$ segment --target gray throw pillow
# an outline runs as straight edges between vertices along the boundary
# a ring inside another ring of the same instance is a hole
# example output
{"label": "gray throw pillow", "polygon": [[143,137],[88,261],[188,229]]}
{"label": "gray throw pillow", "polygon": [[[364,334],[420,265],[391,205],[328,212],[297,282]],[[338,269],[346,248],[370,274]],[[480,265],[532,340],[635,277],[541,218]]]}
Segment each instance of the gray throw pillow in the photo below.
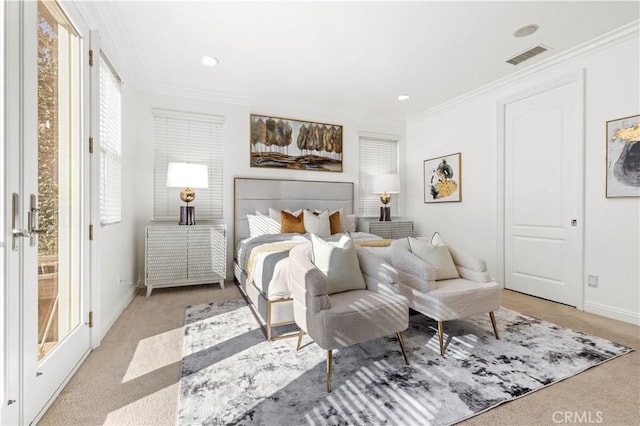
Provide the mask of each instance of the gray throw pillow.
{"label": "gray throw pillow", "polygon": [[331,232],[329,216],[329,212],[326,210],[317,214],[317,215],[308,210],[304,209],[303,212],[303,220],[305,231],[314,234],[318,235],[320,237],[331,237]]}

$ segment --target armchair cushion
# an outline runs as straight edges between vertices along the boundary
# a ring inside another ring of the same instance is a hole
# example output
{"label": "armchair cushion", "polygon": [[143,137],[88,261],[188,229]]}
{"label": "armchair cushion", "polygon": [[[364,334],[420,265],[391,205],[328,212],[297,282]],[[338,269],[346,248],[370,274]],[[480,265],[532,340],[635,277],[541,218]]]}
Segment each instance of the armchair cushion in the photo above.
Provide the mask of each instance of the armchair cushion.
{"label": "armchair cushion", "polygon": [[409,244],[411,252],[415,254],[419,258],[436,268],[436,280],[442,280],[446,279],[459,278],[459,275],[453,260],[446,246],[432,245],[425,241],[416,239],[412,237],[408,237]]}
{"label": "armchair cushion", "polygon": [[355,290],[329,295],[330,307],[319,312],[321,326],[318,333],[311,337],[319,346],[326,349],[333,349],[348,346],[383,336],[392,335],[399,331],[405,330],[408,326],[408,308],[406,298],[400,295],[384,295],[368,290]]}
{"label": "armchair cushion", "polygon": [[438,321],[446,321],[498,310],[500,306],[500,286],[495,282],[480,283],[460,278],[443,281],[435,290],[424,292],[411,288],[401,281],[399,293],[408,298],[410,307]]}
{"label": "armchair cushion", "polygon": [[315,265],[327,278],[327,294],[331,294],[353,290],[366,289],[366,284],[361,272],[355,245],[348,234],[344,234],[340,239],[337,245],[329,243],[321,239],[314,234],[311,234],[313,261]]}
{"label": "armchair cushion", "polygon": [[461,278],[479,283],[487,283],[493,280],[492,279],[488,271],[484,271],[480,272],[476,270],[466,268],[462,266],[456,266],[456,267],[459,274]]}

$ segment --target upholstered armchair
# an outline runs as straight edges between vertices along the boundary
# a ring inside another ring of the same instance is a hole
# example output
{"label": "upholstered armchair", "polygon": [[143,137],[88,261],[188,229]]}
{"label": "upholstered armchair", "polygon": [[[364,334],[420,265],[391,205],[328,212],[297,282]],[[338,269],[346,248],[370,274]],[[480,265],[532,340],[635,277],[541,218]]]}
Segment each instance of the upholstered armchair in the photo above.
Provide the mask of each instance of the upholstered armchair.
{"label": "upholstered armchair", "polygon": [[499,284],[493,281],[487,270],[486,262],[441,243],[431,244],[428,239],[411,237],[394,241],[391,246],[391,254],[392,262],[399,275],[399,292],[409,300],[409,307],[437,321],[440,351],[443,357],[445,350],[443,338],[443,322],[485,313],[489,313],[495,336],[499,339],[498,331],[494,313],[501,305]]}
{"label": "upholstered armchair", "polygon": [[331,288],[332,273],[325,274],[314,262],[319,263],[317,252],[315,257],[310,244],[304,244],[292,248],[289,255],[289,282],[292,292],[295,320],[300,329],[297,347],[299,351],[302,337],[306,332],[318,346],[327,351],[327,392],[331,392],[332,358],[332,350],[391,335],[397,336],[405,363],[409,364],[401,332],[408,327],[408,307],[406,298],[397,294],[396,282],[398,277],[395,269],[364,249],[353,247],[348,255],[336,252],[330,259],[356,263],[356,272],[362,276],[358,279],[343,271],[337,271],[344,282],[339,284],[353,287],[354,282],[362,280],[364,288],[350,289],[332,293]]}

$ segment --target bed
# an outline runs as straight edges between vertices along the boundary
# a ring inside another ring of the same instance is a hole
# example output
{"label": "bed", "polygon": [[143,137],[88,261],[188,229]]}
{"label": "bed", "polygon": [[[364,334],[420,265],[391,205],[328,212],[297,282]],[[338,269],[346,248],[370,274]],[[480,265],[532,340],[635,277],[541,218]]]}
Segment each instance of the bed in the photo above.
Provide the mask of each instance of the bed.
{"label": "bed", "polygon": [[[266,214],[270,208],[276,210],[338,210],[347,215],[353,215],[353,182],[327,182],[273,179],[234,178],[234,280],[250,307],[268,341],[296,335],[297,331],[290,333],[281,331],[294,323],[292,301],[288,288],[287,277],[287,257],[289,249],[298,244],[308,243],[308,234],[288,234],[266,235],[250,237],[247,215],[255,215],[257,211]],[[351,235],[356,243],[362,245],[384,245],[389,243],[372,234],[355,232]],[[333,235],[329,240],[337,240],[340,235]]]}

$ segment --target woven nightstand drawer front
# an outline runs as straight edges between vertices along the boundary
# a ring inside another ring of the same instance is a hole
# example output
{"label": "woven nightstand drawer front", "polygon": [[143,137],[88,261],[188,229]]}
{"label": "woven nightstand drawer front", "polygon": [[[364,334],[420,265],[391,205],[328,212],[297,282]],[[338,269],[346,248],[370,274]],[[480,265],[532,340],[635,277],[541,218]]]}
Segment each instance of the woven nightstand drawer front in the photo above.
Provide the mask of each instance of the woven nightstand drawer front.
{"label": "woven nightstand drawer front", "polygon": [[166,283],[184,281],[187,277],[187,241],[186,234],[177,227],[147,227],[147,275],[146,279],[148,283],[154,284],[159,283]]}
{"label": "woven nightstand drawer front", "polygon": [[404,238],[413,235],[413,221],[385,221],[365,220],[361,220],[360,230],[374,234],[386,239],[395,239]]}
{"label": "woven nightstand drawer front", "polygon": [[226,267],[226,240],[224,228],[217,229],[213,227],[195,228],[189,230],[188,237],[189,252],[188,265],[188,271],[189,279],[204,279],[214,277],[214,281],[224,278]]}
{"label": "woven nightstand drawer front", "polygon": [[148,296],[154,287],[162,287],[219,282],[223,286],[226,273],[226,225],[199,225],[185,226],[154,225],[146,227],[145,274]]}

